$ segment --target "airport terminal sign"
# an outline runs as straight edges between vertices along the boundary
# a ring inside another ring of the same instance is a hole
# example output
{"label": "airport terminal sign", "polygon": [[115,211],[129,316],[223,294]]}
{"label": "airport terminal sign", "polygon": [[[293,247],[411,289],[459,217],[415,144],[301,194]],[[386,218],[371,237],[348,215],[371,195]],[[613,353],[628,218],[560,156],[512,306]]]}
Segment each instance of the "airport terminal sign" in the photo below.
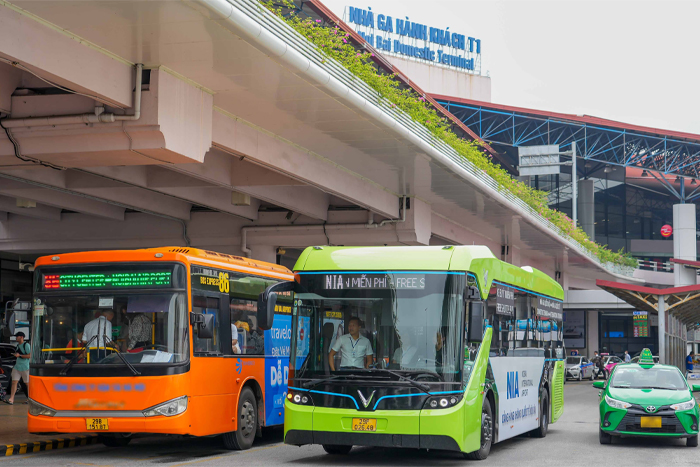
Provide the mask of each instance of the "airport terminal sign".
{"label": "airport terminal sign", "polygon": [[381,13],[375,15],[371,8],[365,9],[353,7],[347,7],[344,19],[371,45],[380,51],[398,55],[408,56],[442,65],[454,67],[473,72],[480,68],[481,40],[458,32],[453,32],[448,28],[440,28],[427,25],[414,21],[410,21],[408,17],[394,17]]}

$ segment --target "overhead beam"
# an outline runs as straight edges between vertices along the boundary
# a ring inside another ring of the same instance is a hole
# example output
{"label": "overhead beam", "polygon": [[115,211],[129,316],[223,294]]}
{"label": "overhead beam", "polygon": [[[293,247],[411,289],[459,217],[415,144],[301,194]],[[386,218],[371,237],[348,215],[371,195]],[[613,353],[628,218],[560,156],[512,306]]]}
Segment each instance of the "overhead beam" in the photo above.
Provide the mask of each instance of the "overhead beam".
{"label": "overhead beam", "polygon": [[125,208],[108,204],[90,199],[70,194],[44,188],[40,188],[30,185],[12,180],[3,179],[0,183],[0,194],[13,197],[19,197],[32,200],[38,203],[103,218],[118,220],[123,220]]}
{"label": "overhead beam", "polygon": [[[216,109],[213,115],[212,145],[225,152],[242,156],[247,160],[315,187],[325,192],[347,200],[359,206],[386,217],[395,218],[399,217],[399,197],[375,183],[325,158],[281,138],[276,137],[246,122],[224,114]],[[180,163],[175,169],[183,167]]]}
{"label": "overhead beam", "polygon": [[38,204],[34,207],[30,208],[17,207],[16,202],[16,198],[9,197],[0,195],[0,211],[3,211],[23,216],[52,221],[61,221],[61,209],[49,206]]}
{"label": "overhead beam", "polygon": [[43,77],[73,90],[97,96],[106,102],[125,108],[132,107],[133,68],[131,64],[83,40],[79,40],[68,31],[50,27],[40,19],[8,3],[1,3],[0,8],[0,42],[3,56],[19,62]]}
{"label": "overhead beam", "polygon": [[107,183],[126,183],[143,188],[152,192],[161,193],[183,201],[252,220],[257,219],[260,203],[260,199],[252,199],[249,206],[238,206],[231,203],[231,189],[217,185],[195,178],[157,166],[137,166],[135,167],[95,167],[83,170],[93,174]]}
{"label": "overhead beam", "polygon": [[187,221],[190,217],[191,204],[169,196],[125,184],[111,183],[103,180],[101,184],[98,176],[70,170],[66,171],[59,171],[48,169],[34,169],[32,170],[2,170],[2,172],[23,182],[36,184],[43,188],[55,189],[65,193],[86,196],[96,200],[101,200],[121,206]]}

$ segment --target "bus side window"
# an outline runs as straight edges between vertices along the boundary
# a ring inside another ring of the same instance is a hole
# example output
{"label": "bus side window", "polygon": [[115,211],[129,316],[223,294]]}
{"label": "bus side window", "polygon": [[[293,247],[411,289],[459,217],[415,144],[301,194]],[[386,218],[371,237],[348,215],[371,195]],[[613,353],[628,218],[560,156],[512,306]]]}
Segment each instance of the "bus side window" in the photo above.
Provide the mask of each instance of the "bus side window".
{"label": "bus side window", "polygon": [[221,341],[219,337],[219,327],[220,323],[219,308],[219,300],[218,298],[193,295],[192,300],[192,312],[196,313],[211,314],[215,315],[214,322],[214,334],[212,339],[200,339],[198,336],[198,330],[197,326],[193,326],[193,334],[194,354],[209,354],[222,355]]}

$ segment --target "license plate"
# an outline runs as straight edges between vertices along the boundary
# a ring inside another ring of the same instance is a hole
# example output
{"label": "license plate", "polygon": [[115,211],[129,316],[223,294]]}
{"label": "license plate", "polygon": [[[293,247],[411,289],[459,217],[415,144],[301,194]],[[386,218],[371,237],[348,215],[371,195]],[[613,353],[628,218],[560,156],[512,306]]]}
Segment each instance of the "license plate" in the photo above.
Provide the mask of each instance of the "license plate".
{"label": "license plate", "polygon": [[642,417],[641,420],[641,427],[644,428],[661,428],[662,426],[662,417],[656,416],[648,416],[646,417]]}
{"label": "license plate", "polygon": [[86,418],[86,427],[87,431],[105,431],[109,430],[108,422],[108,418]]}
{"label": "license plate", "polygon": [[359,418],[352,418],[352,431],[369,431],[376,432],[376,425],[377,419]]}

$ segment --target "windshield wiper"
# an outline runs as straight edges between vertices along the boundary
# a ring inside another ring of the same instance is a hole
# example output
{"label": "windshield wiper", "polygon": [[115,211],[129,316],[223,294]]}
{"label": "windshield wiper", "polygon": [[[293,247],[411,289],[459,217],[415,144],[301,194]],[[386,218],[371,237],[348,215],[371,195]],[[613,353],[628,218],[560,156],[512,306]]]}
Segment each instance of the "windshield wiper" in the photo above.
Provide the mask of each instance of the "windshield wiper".
{"label": "windshield wiper", "polygon": [[[105,334],[103,334],[103,341],[105,344],[105,352],[106,350],[107,343],[109,339],[109,341],[116,353],[120,360],[131,370],[134,375],[139,375],[141,374],[131,363],[127,361],[119,350],[115,342]],[[98,348],[99,351],[99,345]]]}
{"label": "windshield wiper", "polygon": [[77,361],[78,357],[86,351],[89,351],[89,347],[92,342],[98,337],[95,335],[86,343],[85,347],[81,348],[76,348],[76,354],[72,357],[70,361],[66,363],[62,369],[59,374],[64,377],[71,368],[72,368],[73,364]]}
{"label": "windshield wiper", "polygon": [[[413,386],[418,388],[429,395],[430,395],[430,386],[416,381],[412,379],[397,372],[387,369],[375,369],[370,369],[370,372],[379,371],[388,373],[397,377],[402,380],[409,382]],[[423,370],[419,370],[418,373],[423,373]],[[427,374],[430,374],[430,372],[426,371]]]}
{"label": "windshield wiper", "polygon": [[358,376],[351,374],[346,375],[336,375],[310,382],[304,384],[304,388],[309,390],[323,383],[334,380],[343,378],[352,379],[357,379]]}

